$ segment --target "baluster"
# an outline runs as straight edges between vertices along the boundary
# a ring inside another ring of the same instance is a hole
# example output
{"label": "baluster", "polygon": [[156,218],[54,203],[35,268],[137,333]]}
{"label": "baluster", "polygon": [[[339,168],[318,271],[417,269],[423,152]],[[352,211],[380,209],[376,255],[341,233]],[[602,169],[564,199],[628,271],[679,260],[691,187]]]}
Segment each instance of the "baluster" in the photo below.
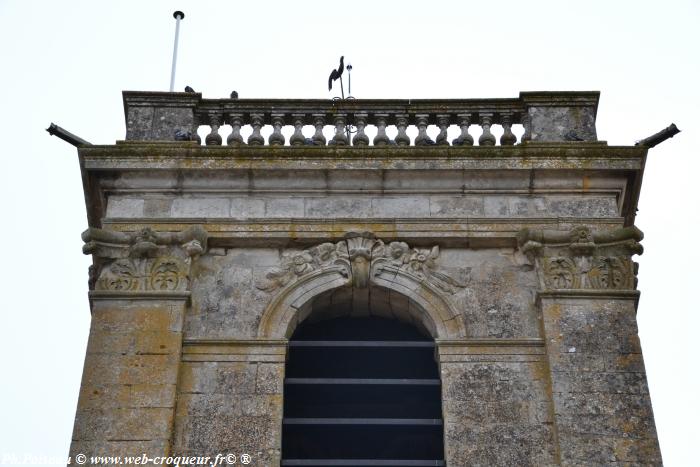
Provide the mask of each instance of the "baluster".
{"label": "baluster", "polygon": [[471,123],[471,114],[460,114],[458,115],[461,132],[459,136],[452,141],[453,146],[460,146],[464,145],[471,146],[474,144],[474,138],[469,134],[468,130]]}
{"label": "baluster", "polygon": [[281,129],[284,124],[284,116],[281,114],[272,114],[271,117],[273,127],[273,131],[268,140],[269,145],[284,145],[285,141],[285,138],[281,131]]}
{"label": "baluster", "polygon": [[295,129],[293,134],[290,138],[290,145],[295,146],[304,145],[305,141],[305,138],[302,133],[304,114],[292,114]]}
{"label": "baluster", "polygon": [[517,142],[517,138],[512,132],[511,125],[512,127],[512,116],[509,114],[503,114],[501,117],[501,122],[504,132],[500,139],[500,144],[505,146],[506,145],[513,145]]}
{"label": "baluster", "polygon": [[418,135],[417,135],[414,143],[416,146],[433,145],[436,143],[431,140],[427,133],[428,117],[430,116],[427,114],[420,114],[416,116],[416,124],[418,128]]}
{"label": "baluster", "polygon": [[408,115],[396,115],[396,126],[398,130],[398,133],[395,139],[396,144],[400,146],[406,146],[410,145],[410,139],[406,133],[406,129],[408,125]]}
{"label": "baluster", "polygon": [[248,139],[248,145],[264,145],[264,139],[260,132],[261,128],[264,123],[264,115],[260,114],[251,114],[251,124],[253,131]]}
{"label": "baluster", "polygon": [[229,118],[230,124],[232,128],[232,132],[227,138],[227,145],[232,146],[237,146],[245,144],[243,139],[240,133],[240,130],[243,124],[243,114],[231,114]]}
{"label": "baluster", "polygon": [[202,142],[201,138],[198,133],[199,125],[200,127],[199,119],[196,115],[195,117],[195,121],[194,121],[191,133],[192,137],[192,140],[197,142],[200,146]]}
{"label": "baluster", "polygon": [[524,128],[524,133],[521,138],[521,143],[523,143],[531,140],[531,123],[530,116],[526,110],[521,117],[521,123]]}
{"label": "baluster", "polygon": [[218,115],[211,114],[209,117],[210,127],[211,128],[210,133],[206,136],[205,141],[205,145],[222,145],[222,137],[218,134],[218,130],[220,126],[220,120]]}
{"label": "baluster", "polygon": [[447,137],[447,130],[449,126],[449,115],[437,115],[437,121],[440,131],[436,138],[436,145],[449,145]]}
{"label": "baluster", "polygon": [[346,132],[346,114],[337,114],[335,120],[335,134],[331,141],[330,141],[329,145],[337,145],[341,146],[350,144]]}
{"label": "baluster", "polygon": [[481,117],[482,135],[480,136],[478,141],[480,146],[494,146],[496,142],[496,138],[490,131],[491,124],[492,120],[492,114],[481,114],[480,117]]}
{"label": "baluster", "polygon": [[389,114],[375,114],[375,123],[377,127],[377,133],[373,140],[373,146],[379,146],[388,145],[390,141],[388,136],[386,133],[386,120]]}
{"label": "baluster", "polygon": [[326,139],[323,133],[323,129],[325,125],[325,114],[313,114],[314,120],[315,132],[312,139],[314,145],[326,145]]}
{"label": "baluster", "polygon": [[355,146],[369,146],[369,139],[364,130],[366,126],[367,114],[362,113],[360,114],[355,114],[355,126],[357,127],[357,131],[352,140],[352,144]]}

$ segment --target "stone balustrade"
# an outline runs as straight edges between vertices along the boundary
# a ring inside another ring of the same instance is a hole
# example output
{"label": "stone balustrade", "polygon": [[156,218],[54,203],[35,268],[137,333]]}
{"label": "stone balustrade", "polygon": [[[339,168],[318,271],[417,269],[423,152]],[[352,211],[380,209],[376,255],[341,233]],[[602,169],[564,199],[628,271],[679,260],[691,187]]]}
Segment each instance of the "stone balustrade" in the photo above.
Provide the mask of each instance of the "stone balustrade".
{"label": "stone balustrade", "polygon": [[[492,99],[397,100],[381,99],[314,100],[306,99],[205,99],[198,93],[178,93],[125,91],[123,95],[128,141],[195,141],[211,146],[266,146],[442,146],[493,146],[498,144],[507,146],[528,141],[547,142],[597,141],[595,123],[599,92],[522,92],[518,98]],[[203,142],[197,132],[202,125],[210,127]],[[519,142],[513,130],[513,125],[522,125],[522,135]],[[223,125],[230,125],[230,132],[225,139],[219,132]],[[499,139],[492,132],[493,124],[501,127]],[[437,126],[437,134],[429,137],[428,126]],[[448,138],[450,128],[458,130],[456,138]]]}

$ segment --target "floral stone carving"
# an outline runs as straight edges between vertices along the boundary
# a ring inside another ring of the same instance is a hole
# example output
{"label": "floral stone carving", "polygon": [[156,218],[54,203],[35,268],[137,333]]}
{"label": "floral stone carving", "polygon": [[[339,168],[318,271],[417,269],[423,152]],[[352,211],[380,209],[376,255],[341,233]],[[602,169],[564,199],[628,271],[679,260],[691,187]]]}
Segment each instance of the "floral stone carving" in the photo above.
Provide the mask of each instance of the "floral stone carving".
{"label": "floral stone carving", "polygon": [[639,242],[644,236],[636,227],[625,228],[610,232],[595,233],[586,227],[577,227],[568,232],[523,230],[518,237],[518,242],[521,249],[537,267],[543,288],[551,290],[568,289],[598,289],[633,290],[636,286],[636,264],[630,259],[633,254],[641,254],[643,250]]}
{"label": "floral stone carving", "polygon": [[407,274],[420,281],[428,283],[444,292],[455,294],[459,288],[465,288],[469,278],[470,268],[463,268],[457,271],[456,278],[443,271],[439,271],[436,261],[440,253],[438,245],[427,249],[410,248],[405,242],[391,242],[387,244],[370,233],[352,233],[346,235],[344,240],[334,243],[324,243],[299,252],[286,252],[282,254],[281,265],[267,272],[264,279],[255,284],[261,290],[272,291],[315,271],[331,267],[340,267],[355,288],[367,288],[372,277],[384,273],[395,274],[399,273]]}
{"label": "floral stone carving", "polygon": [[116,292],[134,292],[141,291],[162,292],[185,291],[189,285],[188,275],[192,259],[205,252],[208,234],[200,227],[193,227],[178,233],[167,233],[157,232],[147,228],[134,233],[125,233],[91,228],[84,232],[82,236],[85,243],[83,250],[85,254],[92,254],[95,262],[91,268],[91,289]]}

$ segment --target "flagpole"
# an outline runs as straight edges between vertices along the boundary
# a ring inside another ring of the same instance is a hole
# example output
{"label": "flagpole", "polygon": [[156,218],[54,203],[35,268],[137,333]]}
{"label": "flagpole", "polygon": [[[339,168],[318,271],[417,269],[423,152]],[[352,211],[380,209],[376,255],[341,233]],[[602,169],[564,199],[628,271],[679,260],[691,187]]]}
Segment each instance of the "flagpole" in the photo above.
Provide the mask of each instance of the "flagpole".
{"label": "flagpole", "polygon": [[171,76],[170,83],[170,92],[174,92],[174,85],[176,69],[179,32],[180,26],[180,22],[185,16],[182,11],[174,11],[173,16],[176,20],[176,24],[174,44],[172,62]]}

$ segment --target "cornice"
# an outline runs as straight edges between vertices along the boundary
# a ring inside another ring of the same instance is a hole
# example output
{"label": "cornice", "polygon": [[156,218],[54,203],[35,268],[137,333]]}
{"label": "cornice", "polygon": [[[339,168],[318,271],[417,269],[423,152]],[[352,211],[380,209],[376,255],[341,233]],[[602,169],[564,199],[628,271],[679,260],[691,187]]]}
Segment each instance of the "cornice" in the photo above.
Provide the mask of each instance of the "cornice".
{"label": "cornice", "polygon": [[641,170],[646,148],[639,146],[609,146],[602,144],[531,143],[513,146],[445,146],[416,148],[412,147],[343,147],[337,146],[309,147],[260,147],[197,146],[187,143],[137,143],[83,147],[78,149],[86,170],[123,169],[171,169],[188,170],[245,168],[262,170],[289,169],[329,170],[336,169],[376,169],[425,170],[454,169],[477,170],[499,169],[504,170],[544,169],[549,170],[571,169],[590,170]]}

